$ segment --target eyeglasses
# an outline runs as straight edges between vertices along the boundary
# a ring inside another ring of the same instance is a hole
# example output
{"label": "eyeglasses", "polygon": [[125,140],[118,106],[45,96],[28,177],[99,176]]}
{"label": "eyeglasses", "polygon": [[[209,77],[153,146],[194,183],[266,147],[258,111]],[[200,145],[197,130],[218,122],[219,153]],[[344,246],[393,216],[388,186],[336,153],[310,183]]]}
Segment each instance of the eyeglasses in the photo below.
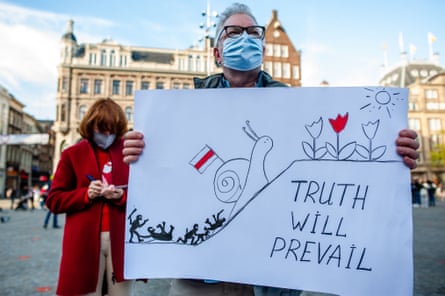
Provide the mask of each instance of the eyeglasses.
{"label": "eyeglasses", "polygon": [[245,31],[250,36],[254,38],[263,39],[264,37],[265,31],[265,27],[263,26],[250,26],[246,27],[231,25],[227,26],[224,26],[223,29],[219,35],[218,41],[221,38],[222,32],[225,32],[227,37],[232,38],[236,38],[240,37],[243,33]]}

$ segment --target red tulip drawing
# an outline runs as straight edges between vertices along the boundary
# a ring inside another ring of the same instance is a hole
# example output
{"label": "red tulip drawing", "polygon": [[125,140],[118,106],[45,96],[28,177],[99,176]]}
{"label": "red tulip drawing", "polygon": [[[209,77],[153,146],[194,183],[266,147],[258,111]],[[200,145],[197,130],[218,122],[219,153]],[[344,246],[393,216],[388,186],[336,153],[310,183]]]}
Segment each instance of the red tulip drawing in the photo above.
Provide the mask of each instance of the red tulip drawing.
{"label": "red tulip drawing", "polygon": [[337,135],[337,142],[335,146],[330,143],[325,143],[328,150],[329,154],[338,160],[344,160],[349,158],[353,154],[355,150],[356,142],[351,142],[347,144],[340,148],[340,134],[344,129],[347,123],[348,119],[348,112],[342,117],[339,113],[335,119],[329,119],[330,124]]}
{"label": "red tulip drawing", "polygon": [[339,113],[334,121],[334,119],[329,119],[329,121],[332,127],[337,134],[341,132],[345,127],[348,120],[348,113],[347,113],[343,116],[342,117]]}

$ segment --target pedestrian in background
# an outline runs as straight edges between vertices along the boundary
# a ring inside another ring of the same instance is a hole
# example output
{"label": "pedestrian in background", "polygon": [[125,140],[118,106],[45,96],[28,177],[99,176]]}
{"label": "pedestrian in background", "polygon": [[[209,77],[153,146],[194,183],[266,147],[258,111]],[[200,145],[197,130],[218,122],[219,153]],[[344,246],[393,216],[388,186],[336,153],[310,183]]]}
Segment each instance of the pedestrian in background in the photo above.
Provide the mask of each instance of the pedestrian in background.
{"label": "pedestrian in background", "polygon": [[18,202],[15,208],[15,210],[27,210],[27,206],[29,197],[29,189],[28,185],[25,185],[21,188],[20,193],[20,197]]}
{"label": "pedestrian in background", "polygon": [[14,208],[14,204],[16,197],[17,193],[15,185],[13,185],[7,189],[6,192],[6,197],[8,200],[9,198],[11,202],[10,205],[10,209],[13,210]]}
{"label": "pedestrian in background", "polygon": [[420,193],[421,207],[426,208],[428,208],[428,195],[427,186],[428,186],[426,182],[420,182]]}
{"label": "pedestrian in background", "polygon": [[[58,216],[56,213],[52,213],[51,210],[47,209],[47,213],[46,213],[43,225],[43,228],[47,229],[51,215],[53,216],[53,220],[52,227],[55,229],[61,228],[58,224]],[[51,184],[51,177],[50,180],[46,181],[48,182],[42,186],[41,193],[41,198],[45,201],[47,200],[48,194],[50,190]]]}
{"label": "pedestrian in background", "polygon": [[428,196],[428,206],[431,207],[435,207],[436,194],[436,190],[437,188],[435,184],[430,180],[427,180],[426,185],[427,192]]}
{"label": "pedestrian in background", "polygon": [[34,200],[34,192],[33,188],[29,188],[28,186],[28,191],[27,198],[28,208],[31,208],[29,209],[33,210],[35,209]]}
{"label": "pedestrian in background", "polygon": [[[235,3],[225,10],[220,16],[216,30],[215,47],[213,51],[216,63],[222,67],[223,73],[212,75],[203,79],[194,78],[195,89],[200,88],[258,87],[287,87],[283,83],[273,80],[269,74],[260,69],[263,62],[265,27],[259,26],[249,7],[243,4]],[[301,291],[269,287],[254,287],[249,285],[214,281],[174,279],[168,296],[225,295],[243,296],[247,295],[268,296],[282,295],[293,296],[300,295]],[[415,140],[417,134],[410,130],[402,130],[397,141],[397,151],[403,158],[405,163],[411,168],[415,167],[415,160],[418,156],[416,151],[418,144]],[[126,134],[124,154],[125,160],[129,163],[136,161],[144,146],[143,135],[137,131],[133,131]]]}
{"label": "pedestrian in background", "polygon": [[419,179],[416,178],[411,184],[412,200],[413,207],[417,207],[416,208],[421,206],[421,200],[420,191],[422,187],[422,185],[419,180]]}
{"label": "pedestrian in background", "polygon": [[[46,203],[51,212],[66,214],[63,239],[62,254],[56,295],[117,295],[121,296],[130,295],[131,281],[124,280],[123,271],[125,224],[125,214],[127,197],[125,188],[128,181],[129,166],[124,163],[122,154],[123,142],[121,138],[127,130],[126,116],[120,106],[110,98],[98,100],[91,105],[79,125],[79,132],[83,139],[76,144],[67,148],[63,151],[54,176]],[[104,277],[108,291],[102,291]]]}

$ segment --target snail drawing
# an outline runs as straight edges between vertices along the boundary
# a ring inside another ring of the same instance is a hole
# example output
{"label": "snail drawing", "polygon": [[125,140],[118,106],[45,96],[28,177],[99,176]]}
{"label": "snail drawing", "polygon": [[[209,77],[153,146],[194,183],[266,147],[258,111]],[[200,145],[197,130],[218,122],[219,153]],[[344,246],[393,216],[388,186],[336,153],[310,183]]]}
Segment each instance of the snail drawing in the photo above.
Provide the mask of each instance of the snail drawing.
{"label": "snail drawing", "polygon": [[249,121],[246,121],[246,125],[243,129],[247,136],[255,142],[250,155],[250,159],[241,158],[231,159],[223,163],[218,169],[215,174],[214,181],[214,191],[217,198],[224,203],[234,203],[230,216],[239,212],[254,195],[266,185],[269,181],[266,175],[265,168],[265,158],[272,148],[273,144],[272,138],[268,136],[263,136],[259,137],[252,128]]}

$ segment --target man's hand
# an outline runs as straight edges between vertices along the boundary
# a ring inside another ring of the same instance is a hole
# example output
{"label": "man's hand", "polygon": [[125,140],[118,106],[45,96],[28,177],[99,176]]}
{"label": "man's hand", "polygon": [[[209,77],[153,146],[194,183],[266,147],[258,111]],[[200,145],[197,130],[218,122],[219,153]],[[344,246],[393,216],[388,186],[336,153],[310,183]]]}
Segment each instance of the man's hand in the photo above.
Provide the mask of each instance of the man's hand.
{"label": "man's hand", "polygon": [[411,169],[413,169],[417,167],[416,161],[420,154],[416,151],[420,146],[416,139],[418,134],[413,130],[409,129],[404,129],[399,132],[399,136],[396,141],[397,148],[397,153],[403,158],[403,162]]}
{"label": "man's hand", "polygon": [[138,160],[139,156],[142,152],[145,145],[143,138],[144,137],[142,133],[141,132],[133,131],[128,131],[124,136],[124,138],[123,161],[128,164],[136,162]]}

